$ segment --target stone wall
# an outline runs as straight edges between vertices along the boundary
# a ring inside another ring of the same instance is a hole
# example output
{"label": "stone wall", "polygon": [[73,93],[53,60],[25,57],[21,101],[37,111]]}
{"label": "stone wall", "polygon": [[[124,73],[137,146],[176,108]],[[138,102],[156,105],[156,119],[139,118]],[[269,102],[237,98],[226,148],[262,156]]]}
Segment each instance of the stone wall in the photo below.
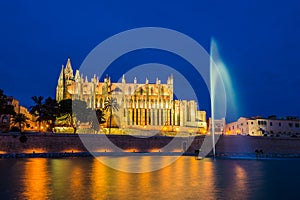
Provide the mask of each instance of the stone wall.
{"label": "stone wall", "polygon": [[234,154],[244,154],[255,153],[255,150],[263,150],[264,154],[300,154],[300,139],[287,137],[288,138],[266,137],[236,136],[221,136],[217,144],[216,149],[217,153]]}
{"label": "stone wall", "polygon": [[[175,144],[165,148],[165,151],[172,152],[180,152],[186,150],[193,153],[196,146],[199,149],[201,142],[202,144],[203,137],[197,137],[192,143],[191,147],[187,149],[185,144],[187,144],[191,141],[189,137],[185,137],[179,138],[174,141],[172,137],[155,136],[148,138],[140,138],[127,135],[100,135],[96,134],[88,135],[83,135],[80,138],[78,135],[68,134],[46,135],[38,134],[40,135],[27,135],[27,143],[21,143],[19,139],[20,136],[8,134],[0,134],[0,153],[43,153],[50,152],[48,153],[57,152],[85,152],[88,150],[82,142],[82,139],[87,144],[89,150],[97,152],[117,152],[120,150],[110,147],[112,146],[116,146],[128,152],[159,152],[161,148],[166,147],[171,141]],[[116,145],[111,145],[110,142],[114,144]]]}
{"label": "stone wall", "polygon": [[[180,152],[184,150],[188,153],[193,153],[198,149],[199,149],[204,139],[204,136],[196,137],[193,141],[188,137],[177,138],[175,142],[172,137],[168,137],[154,136],[150,138],[139,138],[127,135],[123,136],[115,135],[84,135],[83,139],[76,135],[71,134],[59,135],[27,135],[28,139],[26,143],[21,143],[18,136],[2,133],[0,136],[0,154],[11,153],[36,153],[71,152],[87,152],[87,148],[83,144],[81,140],[89,141],[89,145],[88,149],[98,152],[102,152],[119,151],[115,149],[112,149],[105,139],[108,138],[110,142],[122,149],[129,152],[159,152],[161,148],[164,148],[166,152]],[[254,154],[256,149],[261,150],[266,154],[296,154],[300,155],[300,139],[294,138],[280,138],[260,137],[238,136],[221,136],[216,146],[216,150],[219,155]],[[187,149],[186,145],[190,142],[192,142],[191,146]],[[167,147],[166,146],[172,142],[176,145]]]}

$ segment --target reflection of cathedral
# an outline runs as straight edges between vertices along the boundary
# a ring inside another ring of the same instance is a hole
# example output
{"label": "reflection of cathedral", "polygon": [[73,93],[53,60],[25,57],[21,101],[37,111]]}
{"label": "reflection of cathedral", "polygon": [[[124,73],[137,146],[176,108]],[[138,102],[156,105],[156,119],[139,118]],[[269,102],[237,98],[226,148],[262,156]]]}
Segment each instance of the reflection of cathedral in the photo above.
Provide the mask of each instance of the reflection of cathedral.
{"label": "reflection of cathedral", "polygon": [[94,76],[89,83],[87,77],[83,78],[83,75],[80,75],[77,69],[74,77],[73,70],[69,58],[65,67],[63,66],[59,77],[56,92],[56,97],[57,101],[69,98],[83,100],[87,103],[87,106],[94,109],[99,108],[103,109],[105,100],[110,96],[116,98],[119,105],[120,110],[114,113],[115,117],[119,123],[119,126],[123,127],[146,126],[153,126],[157,127],[166,125],[170,125],[190,127],[201,127],[202,129],[206,129],[206,112],[197,110],[197,103],[194,101],[180,100],[173,100],[173,76],[171,75],[168,79],[166,84],[162,84],[160,80],[156,79],[156,83],[149,83],[147,79],[144,84],[137,83],[136,77],[132,83],[126,83],[125,76],[123,76],[120,83],[111,83],[110,78],[108,77],[104,79],[104,82],[100,82],[98,77]]}

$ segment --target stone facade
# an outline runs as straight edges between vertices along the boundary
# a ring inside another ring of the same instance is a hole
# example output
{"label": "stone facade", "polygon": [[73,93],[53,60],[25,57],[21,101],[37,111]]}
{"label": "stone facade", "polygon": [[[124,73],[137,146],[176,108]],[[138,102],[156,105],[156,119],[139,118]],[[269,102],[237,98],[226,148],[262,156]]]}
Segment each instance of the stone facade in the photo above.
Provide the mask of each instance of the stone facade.
{"label": "stone facade", "polygon": [[282,119],[278,119],[272,116],[268,118],[258,117],[247,118],[243,117],[239,118],[236,122],[233,122],[226,125],[226,134],[231,134],[235,135],[238,134],[245,135],[260,136],[264,135],[275,136],[299,136],[300,134],[300,121],[298,118],[294,117],[287,117]]}
{"label": "stone facade", "polygon": [[[8,96],[10,97],[6,97],[6,100],[8,105],[12,105],[14,108],[15,113],[25,114],[23,115],[25,115],[27,119],[26,123],[28,126],[29,127],[22,125],[22,130],[25,131],[36,130],[34,129],[37,125],[36,118],[32,115],[30,113],[26,107],[20,105],[18,100],[15,99],[15,98]],[[13,117],[12,115],[5,114],[1,114],[3,115],[0,115],[0,131],[5,132],[7,132],[12,129],[11,128],[15,126],[18,127],[18,125],[12,123]]]}
{"label": "stone facade", "polygon": [[64,99],[82,100],[86,102],[88,107],[94,109],[104,109],[106,100],[110,97],[116,98],[120,109],[114,113],[114,119],[119,127],[123,127],[150,126],[154,127],[167,126],[177,126],[200,127],[206,130],[206,112],[198,110],[197,102],[193,101],[181,100],[181,101],[173,99],[173,85],[174,81],[172,75],[168,78],[166,83],[162,83],[158,78],[155,83],[151,83],[146,79],[145,83],[138,83],[136,77],[132,83],[127,83],[124,74],[120,82],[116,83],[112,83],[109,77],[106,77],[103,82],[100,82],[98,77],[94,76],[90,81],[77,70],[74,75],[70,59],[68,59],[65,68],[63,65],[59,77],[56,92],[56,100],[60,101]]}

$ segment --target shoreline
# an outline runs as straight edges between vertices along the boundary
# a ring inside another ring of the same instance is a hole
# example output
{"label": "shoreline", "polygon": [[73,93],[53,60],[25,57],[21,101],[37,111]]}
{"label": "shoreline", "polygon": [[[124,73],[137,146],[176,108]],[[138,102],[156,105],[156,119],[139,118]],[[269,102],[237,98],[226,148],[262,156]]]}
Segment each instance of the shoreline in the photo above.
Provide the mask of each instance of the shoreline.
{"label": "shoreline", "polygon": [[[197,154],[194,153],[166,152],[155,153],[151,152],[134,152],[136,153],[128,152],[92,152],[94,153],[86,152],[54,152],[50,153],[16,153],[0,154],[0,159],[16,159],[39,158],[69,158],[92,157],[101,157],[99,156],[107,157],[105,156],[112,157],[120,157],[125,156],[123,157],[140,156],[180,156],[197,157]],[[204,159],[209,158],[215,159],[244,160],[288,160],[286,159],[293,160],[300,160],[300,154],[266,154],[262,156],[257,156],[254,154],[241,154],[235,153],[229,154],[218,154],[218,152],[214,158],[211,154],[207,155]]]}
{"label": "shoreline", "polygon": [[[174,137],[166,136],[154,136],[147,138],[136,137],[131,135],[123,135],[83,134],[60,134],[42,133],[26,134],[28,140],[24,143],[19,141],[20,134],[15,133],[0,134],[0,159],[13,158],[55,158],[78,157],[92,157],[93,155],[100,156],[172,156],[176,155],[191,156],[197,156],[196,151],[202,148],[203,142],[205,137],[201,135],[194,137],[191,143],[187,148],[185,143],[189,142],[190,137],[178,137],[176,147],[166,150],[159,151],[170,143]],[[221,135],[216,145],[216,154],[215,158],[226,159],[300,159],[300,138],[284,138],[262,137],[238,136],[227,136]],[[94,145],[92,149],[87,149],[82,140],[82,136],[86,137],[92,145]],[[108,146],[107,139],[112,143],[122,150],[113,150]],[[205,157],[212,158],[212,152]]]}

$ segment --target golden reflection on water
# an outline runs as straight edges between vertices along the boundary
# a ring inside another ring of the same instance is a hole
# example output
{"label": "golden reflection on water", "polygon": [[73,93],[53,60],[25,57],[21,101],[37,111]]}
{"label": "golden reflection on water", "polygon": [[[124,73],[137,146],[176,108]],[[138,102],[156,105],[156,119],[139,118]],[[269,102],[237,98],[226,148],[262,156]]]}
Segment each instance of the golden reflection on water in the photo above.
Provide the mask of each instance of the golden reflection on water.
{"label": "golden reflection on water", "polygon": [[[24,166],[24,176],[22,179],[22,184],[23,190],[21,199],[121,199],[130,199],[134,198],[143,199],[214,199],[229,197],[239,199],[244,199],[248,197],[247,186],[249,178],[245,169],[237,164],[233,164],[230,171],[223,172],[219,165],[219,168],[215,160],[207,159],[199,161],[192,157],[181,157],[174,163],[158,171],[143,173],[131,173],[121,172],[110,168],[100,162],[96,159],[90,158],[58,159],[43,159],[37,158],[31,159],[27,159]],[[152,162],[168,162],[173,158],[167,157],[140,156],[142,157],[106,157],[113,162],[118,162],[118,164],[130,168],[133,159],[140,159],[139,169],[148,169]],[[223,181],[227,184],[222,185]]]}
{"label": "golden reflection on water", "polygon": [[245,169],[238,165],[236,165],[235,168],[235,177],[234,188],[236,188],[237,192],[236,190],[237,197],[246,199],[248,195],[248,191],[247,184],[248,176],[246,171],[245,170]]}
{"label": "golden reflection on water", "polygon": [[47,159],[36,159],[32,158],[25,162],[24,171],[25,171],[23,179],[22,178],[23,184],[23,193],[24,199],[47,199],[49,194],[49,186],[48,184],[50,179],[49,175],[47,171]]}

